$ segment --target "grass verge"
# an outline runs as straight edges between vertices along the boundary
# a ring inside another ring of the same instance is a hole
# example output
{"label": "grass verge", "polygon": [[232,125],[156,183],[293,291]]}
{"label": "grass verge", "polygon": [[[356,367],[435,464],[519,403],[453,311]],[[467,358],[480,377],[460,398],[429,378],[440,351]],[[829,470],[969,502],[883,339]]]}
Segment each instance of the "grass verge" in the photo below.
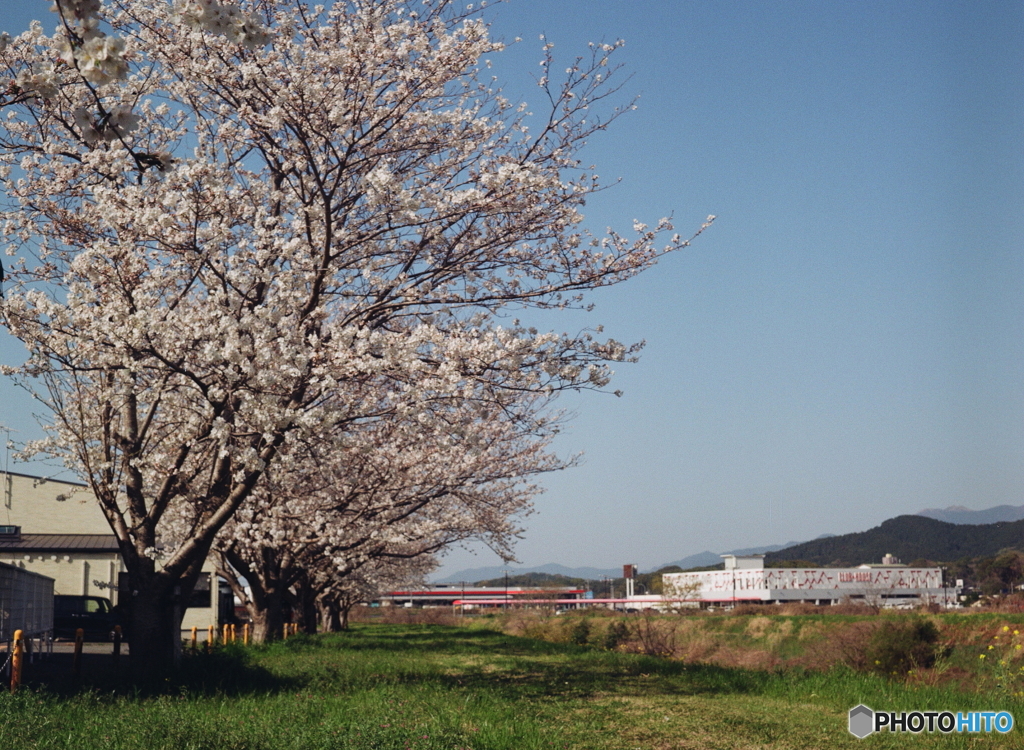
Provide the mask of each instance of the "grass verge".
{"label": "grass verge", "polygon": [[179,675],[154,694],[127,693],[103,681],[73,693],[59,684],[0,695],[0,746],[6,750],[348,750],[520,750],[545,749],[616,750],[686,748],[754,749],[758,748],[1023,747],[1018,730],[1009,735],[874,735],[860,742],[846,732],[846,710],[860,702],[883,710],[1006,710],[1023,717],[1020,699],[997,692],[963,692],[951,686],[909,685],[839,668],[824,672],[772,672],[699,665],[510,636],[490,631],[427,625],[362,625],[345,634],[294,639],[268,647],[235,649],[193,657]]}

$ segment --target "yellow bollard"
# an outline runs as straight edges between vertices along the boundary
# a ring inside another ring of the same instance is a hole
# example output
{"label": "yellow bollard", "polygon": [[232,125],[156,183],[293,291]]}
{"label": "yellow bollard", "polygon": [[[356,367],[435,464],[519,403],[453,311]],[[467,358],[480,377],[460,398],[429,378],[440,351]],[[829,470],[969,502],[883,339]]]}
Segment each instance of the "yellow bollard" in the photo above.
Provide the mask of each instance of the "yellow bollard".
{"label": "yellow bollard", "polygon": [[236,641],[236,624],[231,622],[230,627],[230,641],[233,645]]}
{"label": "yellow bollard", "polygon": [[213,624],[208,627],[208,636],[206,644],[206,649],[208,653],[212,650],[213,642],[215,634],[215,630]]}
{"label": "yellow bollard", "polygon": [[289,633],[289,627],[287,623],[286,622],[283,626],[283,640],[287,640]]}
{"label": "yellow bollard", "polygon": [[81,672],[81,658],[84,639],[84,630],[79,627],[76,631],[73,664],[73,675],[77,680],[80,676]]}
{"label": "yellow bollard", "polygon": [[11,657],[11,669],[10,692],[15,693],[20,684],[22,675],[23,651],[22,639],[23,637],[23,631],[19,629],[15,631],[12,645],[13,651]]}
{"label": "yellow bollard", "polygon": [[243,645],[248,646],[250,639],[250,626],[247,622],[243,626]]}
{"label": "yellow bollard", "polygon": [[293,630],[292,634],[296,636],[299,632],[299,625],[298,623],[294,623],[292,624]]}
{"label": "yellow bollard", "polygon": [[192,626],[191,631],[191,650],[194,654],[197,650],[197,626]]}
{"label": "yellow bollard", "polygon": [[225,622],[222,627],[221,642],[223,646],[229,643],[229,625]]}

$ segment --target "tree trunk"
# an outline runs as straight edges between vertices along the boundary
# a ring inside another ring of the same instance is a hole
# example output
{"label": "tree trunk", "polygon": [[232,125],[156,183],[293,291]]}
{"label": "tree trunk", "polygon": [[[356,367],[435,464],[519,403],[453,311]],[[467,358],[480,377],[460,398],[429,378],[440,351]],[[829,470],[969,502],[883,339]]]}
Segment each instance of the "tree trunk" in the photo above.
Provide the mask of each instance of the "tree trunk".
{"label": "tree trunk", "polygon": [[135,586],[123,597],[126,602],[130,661],[133,680],[137,683],[143,683],[157,679],[175,666],[180,656],[180,630],[182,611],[172,591],[165,586],[143,584]]}
{"label": "tree trunk", "polygon": [[295,607],[296,615],[301,631],[310,635],[315,635],[317,631],[318,612],[317,607],[317,595],[308,581],[308,577],[304,574],[297,579],[293,586],[295,593]]}
{"label": "tree trunk", "polygon": [[344,629],[337,605],[332,602],[318,600],[317,607],[319,618],[319,624],[321,632],[329,633],[332,632],[338,632]]}
{"label": "tree trunk", "polygon": [[[254,642],[265,643],[283,638],[283,626],[287,621],[288,607],[288,568],[268,549],[263,550],[258,559],[250,561],[241,555],[237,549],[229,548],[217,551],[218,570],[229,582],[233,590],[245,606],[253,627]],[[248,584],[248,593],[243,589],[237,575],[243,576]]]}
{"label": "tree trunk", "polygon": [[263,596],[253,598],[248,610],[253,626],[253,638],[255,642],[264,643],[281,639],[283,635],[283,627],[285,623],[285,599],[283,587],[278,586],[268,589],[264,589]]}

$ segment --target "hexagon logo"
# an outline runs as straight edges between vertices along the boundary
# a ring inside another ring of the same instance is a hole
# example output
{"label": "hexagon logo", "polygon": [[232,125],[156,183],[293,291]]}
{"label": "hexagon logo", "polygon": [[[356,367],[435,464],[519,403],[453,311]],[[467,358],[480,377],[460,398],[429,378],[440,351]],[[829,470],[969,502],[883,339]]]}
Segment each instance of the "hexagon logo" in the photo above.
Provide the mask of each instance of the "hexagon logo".
{"label": "hexagon logo", "polygon": [[849,732],[861,740],[874,732],[874,713],[872,709],[862,704],[861,704],[849,710],[848,726]]}

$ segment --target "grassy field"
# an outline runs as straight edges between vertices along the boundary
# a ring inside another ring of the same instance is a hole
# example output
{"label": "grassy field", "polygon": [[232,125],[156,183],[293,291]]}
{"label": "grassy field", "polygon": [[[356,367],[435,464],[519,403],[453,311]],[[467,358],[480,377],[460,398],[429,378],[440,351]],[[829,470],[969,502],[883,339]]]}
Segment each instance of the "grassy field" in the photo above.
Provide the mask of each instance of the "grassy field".
{"label": "grassy field", "polygon": [[839,668],[823,672],[749,670],[695,664],[507,635],[488,630],[412,624],[408,625],[358,625],[349,633],[311,638],[299,637],[266,648],[230,649],[190,658],[180,675],[149,694],[129,693],[101,680],[85,688],[59,683],[0,695],[0,748],[63,750],[316,750],[320,749],[461,750],[737,748],[925,748],[1024,747],[1023,734],[1015,729],[1010,735],[875,735],[859,741],[846,731],[846,710],[860,702],[883,710],[1006,710],[1024,719],[1024,701],[1003,689],[967,690],[949,685],[907,684]]}

